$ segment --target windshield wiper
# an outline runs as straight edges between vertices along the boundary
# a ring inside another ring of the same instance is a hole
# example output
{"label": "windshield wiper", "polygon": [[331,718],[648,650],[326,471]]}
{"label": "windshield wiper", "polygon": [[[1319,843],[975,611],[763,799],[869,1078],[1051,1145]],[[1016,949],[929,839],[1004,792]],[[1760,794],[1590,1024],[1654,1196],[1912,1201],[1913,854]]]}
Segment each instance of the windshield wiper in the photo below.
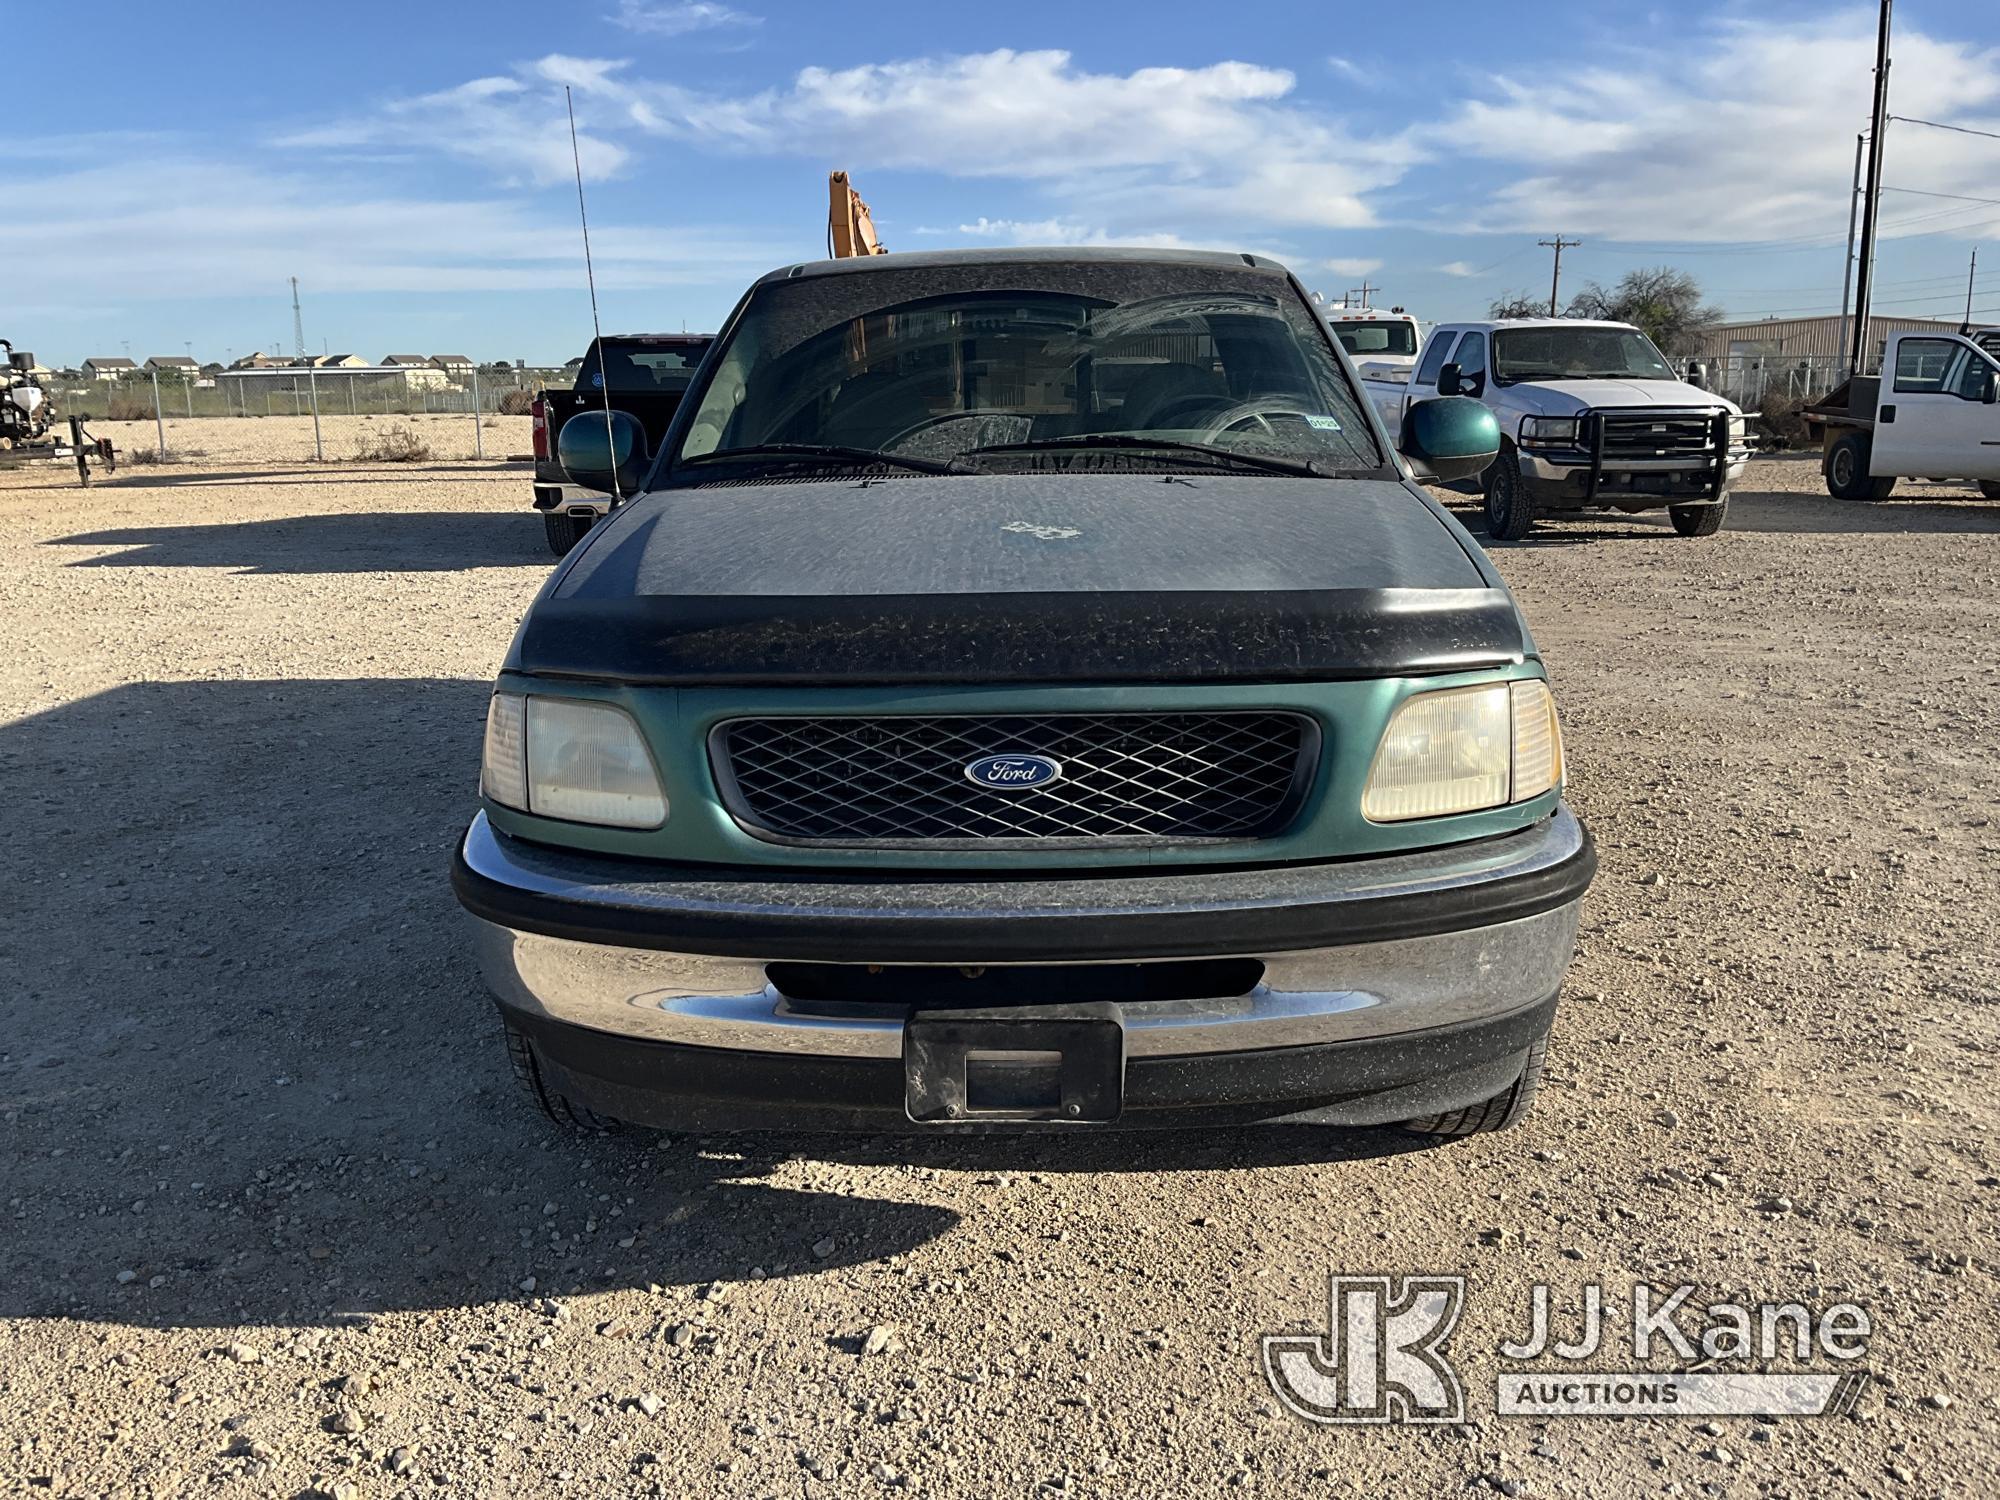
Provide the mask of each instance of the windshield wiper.
{"label": "windshield wiper", "polygon": [[1096,448],[1163,450],[1168,454],[1194,456],[1274,473],[1313,477],[1329,477],[1331,471],[1322,469],[1315,460],[1297,460],[1251,453],[1203,444],[1125,434],[1083,434],[1023,442],[985,446],[969,450],[966,457]]}
{"label": "windshield wiper", "polygon": [[854,464],[885,464],[928,474],[964,474],[975,472],[955,457],[947,462],[873,449],[836,445],[801,443],[768,443],[716,451],[685,460],[684,468],[728,460],[776,460],[817,459]]}

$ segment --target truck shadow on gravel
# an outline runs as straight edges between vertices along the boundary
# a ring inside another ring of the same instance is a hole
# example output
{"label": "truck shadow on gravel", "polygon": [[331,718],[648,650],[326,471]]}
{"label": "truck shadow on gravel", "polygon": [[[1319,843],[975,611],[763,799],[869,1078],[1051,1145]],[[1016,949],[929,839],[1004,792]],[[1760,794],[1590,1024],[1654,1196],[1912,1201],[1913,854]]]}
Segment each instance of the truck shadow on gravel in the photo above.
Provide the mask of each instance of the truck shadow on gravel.
{"label": "truck shadow on gravel", "polygon": [[256,574],[337,574],[354,572],[453,571],[477,567],[554,566],[539,518],[523,504],[518,510],[333,513],[213,525],[116,528],[61,537],[43,544],[52,547],[122,548],[107,556],[76,558],[71,567],[204,567]]}
{"label": "truck shadow on gravel", "polygon": [[[1299,1129],[1053,1140],[783,1137],[559,1137],[516,1095],[445,872],[470,808],[487,685],[484,681],[388,679],[163,683],[125,686],[0,727],[0,785],[10,809],[10,918],[0,948],[9,1026],[0,1038],[1,1317],[79,1318],[160,1328],[329,1323],[375,1314],[593,1291],[818,1272],[904,1252],[953,1231],[971,1185],[939,1187],[923,1169],[1030,1173],[1223,1169],[1413,1150],[1409,1137]],[[851,1168],[823,1191],[773,1180],[796,1157]]]}

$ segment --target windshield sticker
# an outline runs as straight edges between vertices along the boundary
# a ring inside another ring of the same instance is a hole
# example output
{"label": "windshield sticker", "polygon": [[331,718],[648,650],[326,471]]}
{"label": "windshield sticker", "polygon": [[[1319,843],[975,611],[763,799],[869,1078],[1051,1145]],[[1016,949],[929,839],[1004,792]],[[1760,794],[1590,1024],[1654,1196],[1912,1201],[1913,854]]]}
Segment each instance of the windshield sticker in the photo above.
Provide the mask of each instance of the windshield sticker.
{"label": "windshield sticker", "polygon": [[1337,432],[1341,431],[1341,424],[1334,417],[1323,415],[1308,415],[1304,418],[1311,428],[1318,430]]}

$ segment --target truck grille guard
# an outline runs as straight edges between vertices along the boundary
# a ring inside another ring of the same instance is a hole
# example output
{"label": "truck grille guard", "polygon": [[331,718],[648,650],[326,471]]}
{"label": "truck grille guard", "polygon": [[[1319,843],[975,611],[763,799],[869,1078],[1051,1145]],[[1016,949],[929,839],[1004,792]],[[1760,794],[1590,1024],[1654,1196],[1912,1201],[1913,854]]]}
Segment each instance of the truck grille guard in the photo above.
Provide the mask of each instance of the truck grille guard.
{"label": "truck grille guard", "polygon": [[1729,457],[1730,415],[1726,410],[1643,408],[1595,408],[1585,415],[1589,459],[1583,498],[1590,501],[1598,494],[1606,464],[1606,422],[1688,423],[1692,419],[1700,419],[1708,425],[1700,455],[1710,474],[1705,499],[1720,500],[1726,485]]}

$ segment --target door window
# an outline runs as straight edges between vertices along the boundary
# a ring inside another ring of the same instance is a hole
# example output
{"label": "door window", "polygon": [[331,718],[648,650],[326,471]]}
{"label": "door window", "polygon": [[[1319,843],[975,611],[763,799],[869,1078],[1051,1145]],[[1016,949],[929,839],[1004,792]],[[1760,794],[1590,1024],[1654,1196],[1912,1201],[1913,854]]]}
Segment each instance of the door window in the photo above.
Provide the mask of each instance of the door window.
{"label": "door window", "polygon": [[1944,387],[1948,392],[1968,401],[1984,401],[1989,380],[1994,379],[1994,366],[1968,349],[1961,349],[1957,366],[1947,373]]}
{"label": "door window", "polygon": [[1906,339],[1898,343],[1895,364],[1894,391],[1898,394],[1938,393],[1944,390],[1946,375],[1960,346],[1948,339]]}
{"label": "door window", "polygon": [[1415,382],[1419,386],[1435,386],[1441,369],[1446,362],[1450,347],[1457,336],[1455,332],[1442,330],[1434,334],[1419,367]]}
{"label": "door window", "polygon": [[1467,386],[1483,382],[1486,371],[1486,339],[1484,333],[1470,332],[1465,334],[1458,348],[1457,361],[1460,367],[1462,382]]}

